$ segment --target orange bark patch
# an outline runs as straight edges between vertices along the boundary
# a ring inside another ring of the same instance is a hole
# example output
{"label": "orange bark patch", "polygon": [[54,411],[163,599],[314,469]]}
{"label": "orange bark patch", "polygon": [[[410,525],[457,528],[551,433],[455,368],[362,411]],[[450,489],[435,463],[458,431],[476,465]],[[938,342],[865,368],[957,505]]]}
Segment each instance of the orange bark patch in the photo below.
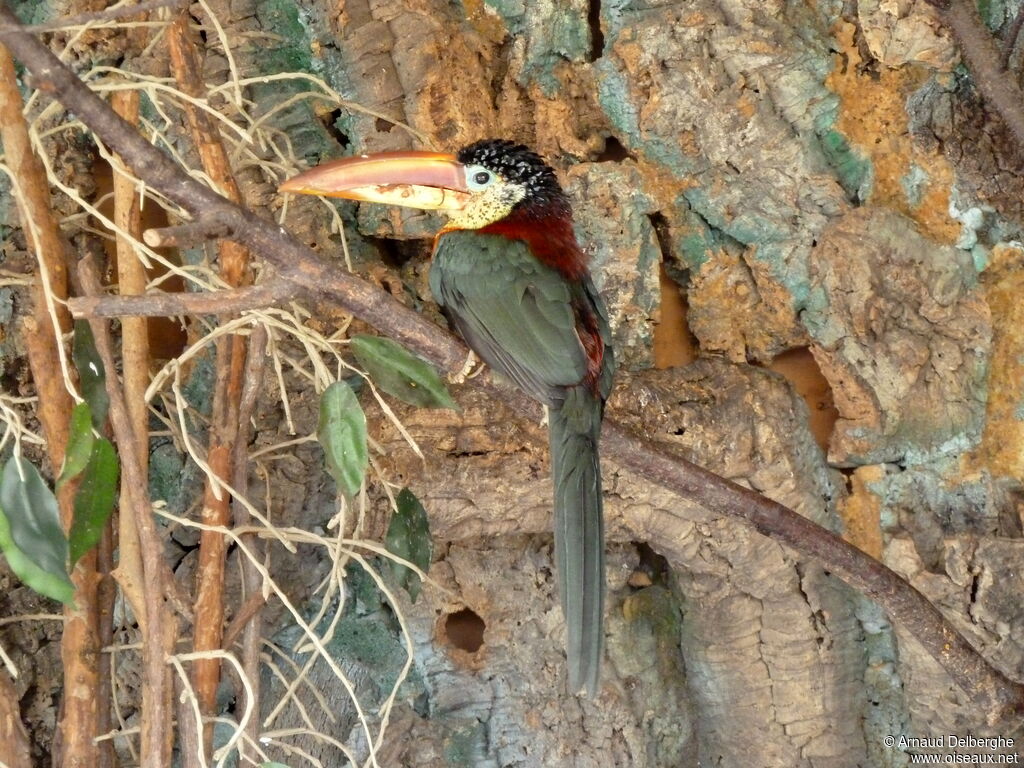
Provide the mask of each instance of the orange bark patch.
{"label": "orange bark patch", "polygon": [[844,537],[847,541],[877,559],[881,559],[883,545],[880,525],[881,498],[868,488],[868,484],[882,480],[886,472],[882,465],[866,465],[858,468],[852,473],[850,495],[839,503],[839,511],[844,523],[845,530]]}
{"label": "orange bark patch", "polygon": [[[956,243],[960,233],[960,223],[948,216],[949,193],[953,180],[953,169],[942,154],[918,147],[910,136],[906,108],[907,98],[928,78],[928,71],[922,67],[908,66],[892,69],[881,66],[874,72],[861,72],[862,59],[856,43],[853,24],[839,23],[835,36],[842,50],[836,57],[836,67],[825,84],[841,98],[841,107],[835,128],[873,162],[874,180],[870,202],[896,209],[915,220],[923,234],[941,243]],[[927,175],[919,201],[910,202],[902,182],[914,165]]]}
{"label": "orange bark patch", "polygon": [[986,410],[986,421],[982,439],[970,462],[976,468],[986,467],[994,474],[1024,479],[1024,303],[1020,300],[1024,292],[1024,249],[1001,245],[993,248],[991,265],[984,275],[985,297],[991,313],[993,332],[992,352],[989,362],[988,400]]}
{"label": "orange bark patch", "polygon": [[685,365],[696,360],[699,351],[696,340],[690,332],[687,323],[687,305],[685,297],[679,285],[671,279],[662,266],[660,270],[660,302],[658,319],[654,325],[653,338],[655,367],[661,369]]}
{"label": "orange bark patch", "polygon": [[488,11],[483,0],[465,0],[464,5],[467,19],[481,36],[494,43],[500,43],[507,34],[506,26],[498,13]]}

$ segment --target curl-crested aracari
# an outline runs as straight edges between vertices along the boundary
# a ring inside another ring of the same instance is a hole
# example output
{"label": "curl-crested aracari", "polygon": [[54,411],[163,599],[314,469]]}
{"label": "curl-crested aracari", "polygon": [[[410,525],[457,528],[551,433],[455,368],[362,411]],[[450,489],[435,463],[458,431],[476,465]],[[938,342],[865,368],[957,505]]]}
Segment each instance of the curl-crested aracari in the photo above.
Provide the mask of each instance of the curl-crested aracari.
{"label": "curl-crested aracari", "polygon": [[604,403],[611,388],[614,364],[606,309],[590,278],[586,257],[574,236],[571,207],[551,168],[526,147],[502,140],[486,140],[472,144],[454,155],[425,152],[396,152],[347,158],[327,163],[288,180],[280,190],[443,211],[450,219],[436,238],[429,283],[434,296],[451,323],[479,357],[547,407],[554,490],[555,555],[561,601],[566,621],[570,691],[596,693],[603,650],[603,614],[605,589],[602,490],[598,445]]}

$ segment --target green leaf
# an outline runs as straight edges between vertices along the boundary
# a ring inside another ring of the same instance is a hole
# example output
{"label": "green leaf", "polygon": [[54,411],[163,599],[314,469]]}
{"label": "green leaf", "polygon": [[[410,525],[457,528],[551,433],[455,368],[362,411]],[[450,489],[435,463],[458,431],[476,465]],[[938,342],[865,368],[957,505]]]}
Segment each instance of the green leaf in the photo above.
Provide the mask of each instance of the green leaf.
{"label": "green leaf", "polygon": [[61,526],[56,498],[33,465],[25,459],[15,456],[8,461],[0,478],[0,547],[12,569],[22,582],[40,594],[65,603],[72,602],[74,588],[68,576],[67,566],[68,546]]}
{"label": "green leaf", "polygon": [[399,344],[389,339],[367,335],[357,335],[351,338],[350,346],[359,364],[364,368],[375,385],[385,392],[410,404],[421,407],[459,409],[446,387],[432,366],[415,356]]}
{"label": "green leaf", "polygon": [[97,351],[91,329],[87,321],[78,319],[75,323],[72,353],[72,358],[78,372],[83,396],[91,409],[93,424],[97,431],[102,431],[106,421],[109,407],[109,401],[105,386],[105,373],[103,364]]}
{"label": "green leaf", "polygon": [[[397,508],[391,519],[385,539],[385,545],[388,551],[409,561],[425,572],[429,567],[432,557],[433,545],[429,529],[429,518],[419,499],[406,487],[399,494],[396,500]],[[419,575],[407,566],[391,561],[391,566],[396,580],[408,593],[412,602],[416,601],[422,585],[422,581]]]}
{"label": "green leaf", "polygon": [[274,761],[269,762],[265,762],[261,764],[260,768],[290,768],[285,764]]}
{"label": "green leaf", "polygon": [[56,482],[58,492],[62,485],[75,477],[83,471],[88,463],[93,449],[94,437],[92,423],[91,410],[88,403],[83,402],[76,405],[72,412],[69,430],[69,437],[62,471]]}
{"label": "green leaf", "polygon": [[368,464],[367,431],[365,416],[351,387],[345,381],[337,381],[330,385],[321,397],[319,422],[317,436],[324,450],[327,468],[335,480],[340,491],[351,498],[358,492]]}
{"label": "green leaf", "polygon": [[99,438],[95,443],[75,496],[73,518],[69,536],[70,566],[73,568],[78,559],[98,543],[102,535],[103,529],[113,510],[116,496],[119,472],[119,461],[112,444],[104,438]]}

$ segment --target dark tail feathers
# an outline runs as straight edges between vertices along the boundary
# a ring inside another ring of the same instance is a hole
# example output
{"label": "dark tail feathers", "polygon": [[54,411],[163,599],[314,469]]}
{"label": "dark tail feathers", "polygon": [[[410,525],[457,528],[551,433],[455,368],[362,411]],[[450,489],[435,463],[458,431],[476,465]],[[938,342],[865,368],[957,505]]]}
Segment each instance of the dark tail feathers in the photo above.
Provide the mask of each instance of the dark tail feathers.
{"label": "dark tail feathers", "polygon": [[571,388],[561,408],[549,410],[549,430],[554,490],[554,526],[555,558],[561,602],[567,628],[567,650],[569,687],[572,694],[583,690],[594,696],[598,689],[604,637],[603,621],[605,588],[604,537],[602,489],[598,449],[603,402],[582,386]]}

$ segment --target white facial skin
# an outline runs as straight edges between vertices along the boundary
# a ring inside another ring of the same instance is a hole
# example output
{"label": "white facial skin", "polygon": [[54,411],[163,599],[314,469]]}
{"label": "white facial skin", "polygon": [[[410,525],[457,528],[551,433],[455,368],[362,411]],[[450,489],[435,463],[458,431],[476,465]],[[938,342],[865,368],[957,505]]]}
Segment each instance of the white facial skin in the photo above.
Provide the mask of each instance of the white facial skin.
{"label": "white facial skin", "polygon": [[522,185],[511,183],[495,173],[479,165],[467,165],[466,170],[466,181],[471,197],[461,210],[449,212],[449,227],[455,229],[479,229],[500,220],[509,214],[515,205],[525,197],[526,191]]}

